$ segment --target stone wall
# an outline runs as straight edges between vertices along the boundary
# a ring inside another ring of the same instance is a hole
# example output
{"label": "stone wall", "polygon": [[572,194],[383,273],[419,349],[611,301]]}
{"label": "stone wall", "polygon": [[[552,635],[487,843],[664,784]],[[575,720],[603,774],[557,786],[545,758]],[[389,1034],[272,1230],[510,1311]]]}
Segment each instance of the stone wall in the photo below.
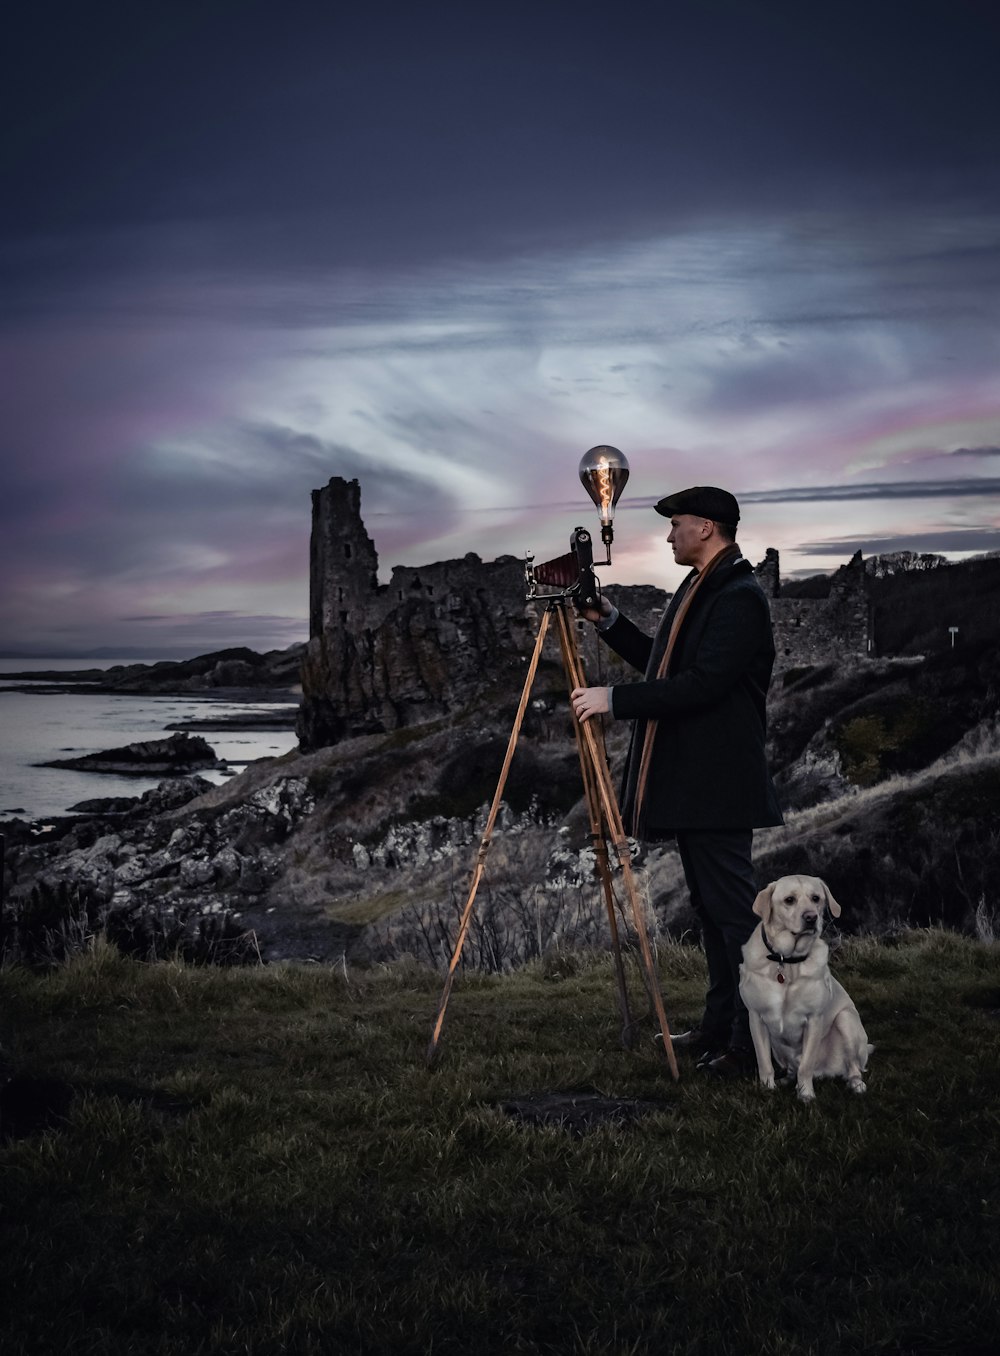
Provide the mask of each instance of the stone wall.
{"label": "stone wall", "polygon": [[[787,598],[781,596],[779,579],[775,595],[769,596],[776,649],[776,672],[806,665],[814,665],[867,657],[870,649],[870,610],[864,565],[859,551],[847,566],[841,567],[832,580],[829,598]],[[775,555],[774,569],[777,570],[777,552],[768,551],[768,556]]]}

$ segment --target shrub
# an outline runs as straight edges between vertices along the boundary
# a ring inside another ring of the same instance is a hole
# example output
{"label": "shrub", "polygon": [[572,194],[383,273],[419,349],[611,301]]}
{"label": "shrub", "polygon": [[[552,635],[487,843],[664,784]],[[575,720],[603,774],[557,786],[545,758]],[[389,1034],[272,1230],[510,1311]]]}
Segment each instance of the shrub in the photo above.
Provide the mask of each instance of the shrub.
{"label": "shrub", "polygon": [[911,698],[881,697],[866,714],[859,714],[844,722],[833,734],[833,741],[841,757],[845,776],[856,786],[870,786],[891,772],[907,770],[927,762],[925,745],[933,735],[935,721],[933,713],[924,701]]}
{"label": "shrub", "polygon": [[114,908],[107,893],[94,886],[66,880],[36,882],[28,895],[7,905],[5,958],[35,968],[50,968],[88,951],[98,939],[108,942],[122,954],[143,961],[178,958],[193,964],[237,965],[259,963],[260,957],[255,938],[242,929],[231,911],[202,904],[175,909],[154,904]]}

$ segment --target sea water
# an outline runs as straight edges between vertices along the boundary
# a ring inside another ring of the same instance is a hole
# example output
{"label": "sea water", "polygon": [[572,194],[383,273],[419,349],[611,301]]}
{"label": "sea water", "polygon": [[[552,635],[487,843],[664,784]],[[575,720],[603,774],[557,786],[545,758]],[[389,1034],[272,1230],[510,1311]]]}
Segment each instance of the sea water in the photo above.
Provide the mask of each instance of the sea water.
{"label": "sea water", "polygon": [[[45,761],[82,755],[167,736],[170,724],[207,718],[270,716],[297,703],[231,701],[199,695],[156,696],[83,692],[69,684],[60,692],[13,691],[12,687],[26,687],[26,680],[6,677],[11,673],[67,671],[109,668],[115,664],[145,662],[140,660],[9,660],[0,660],[0,821],[14,817],[36,819],[64,814],[76,802],[99,797],[136,796],[158,784],[162,777],[136,777],[33,766]],[[205,727],[190,731],[203,736],[230,769],[240,772],[250,761],[282,754],[298,745],[293,730],[247,729],[220,731]],[[231,774],[213,769],[197,774],[218,785]]]}

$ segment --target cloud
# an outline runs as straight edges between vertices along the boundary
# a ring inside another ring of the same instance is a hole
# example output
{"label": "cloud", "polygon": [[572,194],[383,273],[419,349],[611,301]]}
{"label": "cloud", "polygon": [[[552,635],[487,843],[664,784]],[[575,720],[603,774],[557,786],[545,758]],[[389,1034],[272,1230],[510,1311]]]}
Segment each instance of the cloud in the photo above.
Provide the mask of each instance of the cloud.
{"label": "cloud", "polygon": [[128,643],[153,650],[170,646],[196,653],[237,646],[247,646],[255,649],[284,648],[307,639],[307,627],[301,617],[227,609],[202,612],[136,615],[119,617],[117,623],[121,634],[129,638]]}
{"label": "cloud", "polygon": [[[51,623],[104,629],[126,616],[241,611],[278,617],[307,611],[309,494],[336,474],[361,483],[362,509],[384,567],[465,555],[553,554],[592,510],[575,478],[578,458],[590,445],[610,441],[628,454],[634,473],[618,511],[645,509],[677,484],[722,483],[746,502],[795,512],[753,515],[793,569],[797,541],[838,532],[837,502],[907,507],[940,499],[972,505],[1000,489],[986,473],[1000,419],[994,389],[1000,342],[988,318],[997,299],[989,273],[974,291],[963,252],[996,225],[982,212],[954,225],[921,219],[907,248],[908,221],[890,224],[842,216],[712,218],[625,244],[591,240],[585,248],[521,252],[474,266],[463,260],[372,269],[325,269],[311,262],[246,272],[178,270],[170,252],[111,280],[98,277],[19,333],[8,327],[11,471],[2,508],[4,589],[14,599],[0,620],[12,638]],[[650,522],[621,552],[622,566],[647,579],[663,524]],[[881,537],[900,528],[898,517],[874,525],[856,513],[846,526]],[[870,466],[863,481],[847,467]],[[912,531],[933,529],[912,515]]]}
{"label": "cloud", "polygon": [[[979,477],[944,481],[893,481],[799,487],[780,487],[762,490],[742,489],[736,493],[741,503],[780,504],[838,502],[873,500],[951,499],[957,497],[992,497],[1000,495],[1000,477]],[[647,497],[620,504],[619,509],[645,509],[654,506],[658,497]]]}
{"label": "cloud", "polygon": [[78,248],[64,251],[62,275],[81,264],[81,237],[131,223],[168,223],[179,262],[246,272],[285,264],[384,268],[444,259],[492,260],[526,250],[646,237],[713,213],[800,209],[804,203],[859,201],[871,217],[886,204],[904,203],[917,221],[931,202],[956,202],[956,186],[996,195],[994,23],[981,6],[906,6],[906,44],[899,42],[899,5],[822,7],[754,6],[723,0],[715,5],[629,6],[614,20],[601,6],[488,7],[475,12],[452,5],[368,7],[297,6],[295,24],[276,36],[268,5],[241,4],[235,42],[232,6],[62,5],[58,26],[26,5],[11,20],[9,40],[16,54],[1,92],[14,153],[6,166],[7,229],[35,242],[46,223],[65,221]]}
{"label": "cloud", "polygon": [[906,550],[921,553],[982,553],[1000,549],[1000,528],[944,528],[937,530],[909,533],[902,532],[883,537],[848,536],[798,544],[800,554],[828,556],[836,554],[851,555],[860,550],[865,556]]}

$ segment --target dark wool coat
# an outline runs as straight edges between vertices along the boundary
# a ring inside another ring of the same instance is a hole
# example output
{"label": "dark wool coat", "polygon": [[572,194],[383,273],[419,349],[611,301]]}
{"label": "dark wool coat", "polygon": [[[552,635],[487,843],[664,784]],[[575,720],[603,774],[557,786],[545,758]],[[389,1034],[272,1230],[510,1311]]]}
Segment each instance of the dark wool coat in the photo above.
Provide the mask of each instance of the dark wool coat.
{"label": "dark wool coat", "polygon": [[[616,718],[633,718],[635,723],[623,781],[622,812],[626,828],[639,836],[662,839],[679,830],[729,830],[778,825],[783,821],[765,760],[766,698],[775,656],[769,605],[749,563],[738,556],[716,568],[704,581],[683,624],[666,678],[655,678],[675,613],[697,574],[692,571],[674,596],[652,640],[622,615],[600,636],[630,664],[646,674],[645,681],[613,686],[613,712]],[[658,721],[648,777],[641,825],[633,823],[635,792],[646,726],[649,717]]]}

